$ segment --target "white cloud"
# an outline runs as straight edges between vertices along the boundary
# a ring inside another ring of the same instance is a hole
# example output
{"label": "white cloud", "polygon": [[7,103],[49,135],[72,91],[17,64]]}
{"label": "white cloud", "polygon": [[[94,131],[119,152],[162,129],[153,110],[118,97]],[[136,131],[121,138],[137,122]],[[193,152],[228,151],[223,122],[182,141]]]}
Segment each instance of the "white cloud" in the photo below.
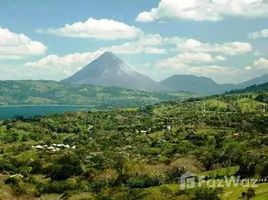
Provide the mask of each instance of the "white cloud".
{"label": "white cloud", "polygon": [[150,22],[154,21],[154,19],[150,13],[148,12],[143,12],[139,14],[136,20],[136,21],[143,22]]}
{"label": "white cloud", "polygon": [[218,56],[214,57],[209,54],[203,53],[181,53],[183,54],[179,54],[176,56],[171,58],[165,59],[158,61],[155,65],[156,68],[163,70],[172,70],[175,72],[173,73],[180,72],[178,73],[183,74],[206,75],[210,75],[213,73],[217,73],[214,71],[222,72],[224,67],[216,68],[214,64],[212,68],[212,66],[204,66],[202,67],[192,66],[192,64],[196,65],[200,65],[202,63],[209,63],[226,60],[224,59],[226,58],[222,56]]}
{"label": "white cloud", "polygon": [[5,60],[3,59],[10,60],[18,60],[23,58],[25,56],[17,55],[0,55],[0,59],[1,59]]}
{"label": "white cloud", "polygon": [[249,33],[249,38],[252,39],[264,38],[268,38],[268,29],[262,29],[264,30]]}
{"label": "white cloud", "polygon": [[262,73],[268,73],[268,60],[264,58],[260,58],[260,59],[254,61],[252,65],[253,66],[249,66],[245,67],[245,70],[248,71]]}
{"label": "white cloud", "polygon": [[199,76],[203,76],[212,78],[214,80],[219,83],[223,83],[239,81],[239,78],[237,77],[240,73],[240,70],[238,69],[227,67],[220,66],[216,65],[211,65],[209,66],[203,66],[191,67],[187,70],[186,74],[191,74]]}
{"label": "white cloud", "polygon": [[161,37],[163,36],[157,34],[153,35],[151,34],[145,35],[143,34],[137,43],[144,46],[156,46],[175,45],[176,49],[170,49],[173,51],[185,52],[206,53],[221,53],[227,55],[240,55],[248,53],[252,51],[252,47],[250,43],[242,42],[234,41],[236,42],[220,43],[214,43],[216,44],[208,43],[204,43],[200,41],[194,39],[190,39],[177,37]]}
{"label": "white cloud", "polygon": [[247,71],[252,70],[252,67],[250,66],[246,66],[248,67],[245,67],[246,72]]}
{"label": "white cloud", "polygon": [[141,13],[137,16],[136,21],[143,22],[148,22],[168,18],[184,20],[201,21],[217,21],[222,20],[226,17],[231,16],[237,17],[256,18],[268,18],[268,5],[267,1],[263,0],[161,0],[157,8],[153,8],[149,11],[145,11]]}
{"label": "white cloud", "polygon": [[111,51],[118,54],[163,54],[167,53],[166,49],[162,48],[155,47],[153,46],[149,46],[145,44],[140,43],[142,42],[136,41],[138,42],[127,42],[121,45],[116,45],[106,48],[102,48],[102,49]]}
{"label": "white cloud", "polygon": [[177,59],[181,61],[181,62],[190,63],[202,63],[211,62],[222,61],[226,60],[226,58],[222,56],[218,56],[214,57],[209,54],[205,53],[182,53],[173,58],[173,59]]}
{"label": "white cloud", "polygon": [[85,53],[79,53],[69,54],[61,57],[57,55],[49,55],[35,62],[29,62],[25,63],[26,68],[27,67],[31,67],[37,69],[44,69],[48,71],[53,71],[56,73],[60,73],[61,71],[63,77],[69,76],[79,70],[87,64],[91,62],[101,55],[104,52],[101,50],[98,51]]}
{"label": "white cloud", "polygon": [[259,58],[261,59],[255,61],[253,67],[254,68],[260,70],[266,70],[264,71],[268,72],[268,60],[263,58]]}
{"label": "white cloud", "polygon": [[41,55],[45,54],[46,50],[47,49],[45,45],[40,42],[34,41],[32,40],[28,37],[23,34],[19,34],[15,33],[12,32],[7,29],[4,29],[0,27],[0,59],[20,59],[26,56],[37,55]]}
{"label": "white cloud", "polygon": [[264,74],[268,73],[268,60],[264,58],[260,58],[260,59],[254,61],[252,65],[251,66],[247,66],[245,67],[243,72],[243,76],[249,78],[260,76]]}
{"label": "white cloud", "polygon": [[116,54],[163,54],[167,53],[166,49],[157,47],[162,44],[162,37],[159,35],[143,35],[139,40],[132,42],[126,42],[120,45],[116,45],[109,47],[104,47],[94,52],[78,53],[69,54],[64,56],[53,55],[49,55],[43,58],[36,62],[29,62],[25,64],[26,66],[39,67],[55,67],[59,66],[63,67],[82,66],[91,62],[98,57],[105,51],[110,51]]}
{"label": "white cloud", "polygon": [[141,45],[148,46],[154,46],[163,45],[163,40],[164,40],[161,35],[157,34],[153,35],[155,34],[149,34],[145,35],[142,35],[139,39],[138,43]]}
{"label": "white cloud", "polygon": [[226,58],[225,57],[219,56],[213,56],[209,54],[203,53],[182,53],[174,57],[157,61],[154,66],[154,71],[161,71],[161,75],[167,73],[170,75],[177,74],[190,74],[198,76],[204,76],[209,77],[220,83],[239,83],[250,79],[256,77],[260,76],[268,72],[268,60],[264,58],[261,58],[253,62],[252,66],[247,66],[243,68],[239,67],[232,67],[224,66],[216,64],[208,65],[205,63],[210,63],[222,61]]}
{"label": "white cloud", "polygon": [[158,70],[172,70],[172,74],[186,74],[199,76],[203,76],[212,78],[217,81],[222,83],[227,82],[233,82],[234,80],[234,76],[235,78],[238,72],[239,74],[239,70],[234,68],[226,67],[215,65],[203,65],[199,64],[198,66],[193,66],[188,63],[184,63],[182,62],[178,59],[165,59],[167,60],[158,61],[155,66]]}
{"label": "white cloud", "polygon": [[221,44],[217,44],[203,43],[199,41],[192,39],[188,39],[186,42],[177,44],[177,45],[178,50],[181,50],[195,52],[201,52],[206,53],[210,52],[221,53],[228,55],[239,55],[247,53],[252,51],[252,47],[251,44],[247,43],[239,42],[225,43]]}
{"label": "white cloud", "polygon": [[[169,46],[169,50],[182,52],[205,53],[221,53],[227,55],[240,55],[248,53],[252,51],[252,47],[250,43],[240,42],[233,42],[217,44],[205,43],[199,41],[194,39],[190,39],[177,37],[162,37],[162,36],[158,34],[152,35],[154,34],[142,34],[139,39],[138,41],[127,43],[124,44],[127,46],[131,46],[136,48],[138,52],[142,52],[139,47],[145,47],[149,48],[150,47],[152,48],[157,46],[158,47],[163,46],[161,47],[166,47],[166,45],[174,45],[176,46],[176,49],[170,49],[170,46]],[[166,50],[162,49],[158,49],[157,51],[162,54],[166,52]],[[225,58],[219,57],[219,59],[223,59]],[[148,53],[151,50],[147,50]]]}
{"label": "white cloud", "polygon": [[178,54],[177,56],[170,58],[161,60],[157,62],[155,66],[159,68],[163,68],[167,69],[170,68],[174,70],[178,70],[182,73],[184,73],[191,74],[189,73],[197,74],[197,73],[202,71],[202,70],[206,69],[206,71],[211,70],[209,71],[214,71],[223,68],[215,68],[215,66],[211,67],[200,67],[190,66],[190,64],[196,64],[200,65],[202,63],[209,63],[213,62],[222,61],[226,58],[222,56],[218,56],[214,57],[212,55],[204,53],[181,53],[183,54]]}
{"label": "white cloud", "polygon": [[108,40],[125,39],[135,38],[139,36],[142,32],[140,29],[133,26],[130,26],[122,22],[114,21],[115,20],[103,19],[98,20],[91,18],[90,17],[87,21],[83,22],[78,22],[71,24],[67,24],[66,23],[64,27],[56,28],[57,29],[52,28],[45,30],[37,30],[38,33],[44,33],[56,35],[65,37],[88,38],[92,38]]}

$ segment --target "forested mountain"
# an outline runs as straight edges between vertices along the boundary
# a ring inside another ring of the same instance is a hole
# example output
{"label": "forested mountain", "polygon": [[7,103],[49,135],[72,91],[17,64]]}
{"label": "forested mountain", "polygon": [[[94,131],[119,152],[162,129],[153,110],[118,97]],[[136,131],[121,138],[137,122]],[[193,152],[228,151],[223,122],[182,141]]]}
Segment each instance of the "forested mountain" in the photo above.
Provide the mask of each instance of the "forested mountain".
{"label": "forested mountain", "polygon": [[258,85],[263,84],[267,82],[268,82],[268,74],[265,74],[259,77],[254,78],[250,80],[244,82],[237,85],[237,89],[243,89],[250,86],[254,85]]}
{"label": "forested mountain", "polygon": [[246,93],[249,92],[255,92],[268,91],[268,82],[266,82],[266,83],[258,85],[252,85],[246,88],[242,89],[233,90],[227,93],[232,94]]}
{"label": "forested mountain", "polygon": [[73,85],[52,81],[0,81],[0,105],[93,105],[99,107],[106,106],[111,107],[120,106],[118,107],[137,106],[148,104],[152,104],[163,101],[176,100],[184,99],[193,95],[186,92],[167,93],[163,92],[151,92],[127,89],[118,87],[101,87],[85,85]]}

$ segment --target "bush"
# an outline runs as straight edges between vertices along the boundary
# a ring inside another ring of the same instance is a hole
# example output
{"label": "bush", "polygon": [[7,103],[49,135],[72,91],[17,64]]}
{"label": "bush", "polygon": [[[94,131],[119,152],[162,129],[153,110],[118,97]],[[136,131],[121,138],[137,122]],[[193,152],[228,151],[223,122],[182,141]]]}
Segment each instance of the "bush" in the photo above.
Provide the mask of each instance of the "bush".
{"label": "bush", "polygon": [[199,188],[195,191],[193,199],[191,200],[220,200],[221,198],[219,197],[220,195],[223,191],[221,188],[214,189],[210,188]]}

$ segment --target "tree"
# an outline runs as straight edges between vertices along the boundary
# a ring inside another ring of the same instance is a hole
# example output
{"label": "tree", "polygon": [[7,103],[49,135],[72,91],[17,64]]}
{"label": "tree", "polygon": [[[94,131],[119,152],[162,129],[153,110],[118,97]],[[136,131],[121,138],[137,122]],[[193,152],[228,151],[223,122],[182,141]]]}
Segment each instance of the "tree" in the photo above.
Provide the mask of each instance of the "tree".
{"label": "tree", "polygon": [[268,177],[268,162],[265,162],[262,166],[262,168],[260,174],[260,178],[263,179]]}
{"label": "tree", "polygon": [[253,188],[249,188],[247,191],[246,196],[248,200],[249,200],[254,197],[256,196],[255,190]]}
{"label": "tree", "polygon": [[205,188],[199,188],[195,191],[194,198],[193,196],[192,200],[220,200],[220,194],[222,194],[223,190],[220,188],[214,189],[210,188],[207,188],[203,187]]}
{"label": "tree", "polygon": [[239,176],[250,177],[254,176],[255,172],[255,169],[260,156],[259,154],[252,152],[248,151],[241,157],[241,161],[239,170],[238,171],[235,175]]}

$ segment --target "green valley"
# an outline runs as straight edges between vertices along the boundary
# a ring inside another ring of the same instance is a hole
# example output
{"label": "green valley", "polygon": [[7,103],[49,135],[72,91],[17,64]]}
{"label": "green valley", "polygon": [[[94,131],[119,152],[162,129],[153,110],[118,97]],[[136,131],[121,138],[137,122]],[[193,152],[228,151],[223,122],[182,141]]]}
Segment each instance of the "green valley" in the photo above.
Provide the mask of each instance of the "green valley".
{"label": "green valley", "polygon": [[[210,97],[192,98],[185,101],[168,102],[155,106],[147,106],[134,109],[115,109],[104,111],[84,111],[70,112],[43,117],[36,117],[25,119],[4,120],[0,122],[0,199],[44,199],[49,200],[60,199],[81,200],[90,199],[95,200],[109,199],[113,200],[122,199],[164,200],[168,199],[181,200],[247,199],[258,200],[268,198],[267,168],[268,148],[268,113],[266,109],[267,103],[258,100],[258,96],[267,93],[248,93],[235,95],[218,95]],[[256,180],[256,187],[243,187],[240,180],[237,186],[225,184],[221,187],[208,187],[214,179],[223,181],[227,178],[235,177],[244,180]],[[187,173],[192,173],[196,187],[183,189],[181,179]],[[205,178],[199,188],[197,177]]]}

